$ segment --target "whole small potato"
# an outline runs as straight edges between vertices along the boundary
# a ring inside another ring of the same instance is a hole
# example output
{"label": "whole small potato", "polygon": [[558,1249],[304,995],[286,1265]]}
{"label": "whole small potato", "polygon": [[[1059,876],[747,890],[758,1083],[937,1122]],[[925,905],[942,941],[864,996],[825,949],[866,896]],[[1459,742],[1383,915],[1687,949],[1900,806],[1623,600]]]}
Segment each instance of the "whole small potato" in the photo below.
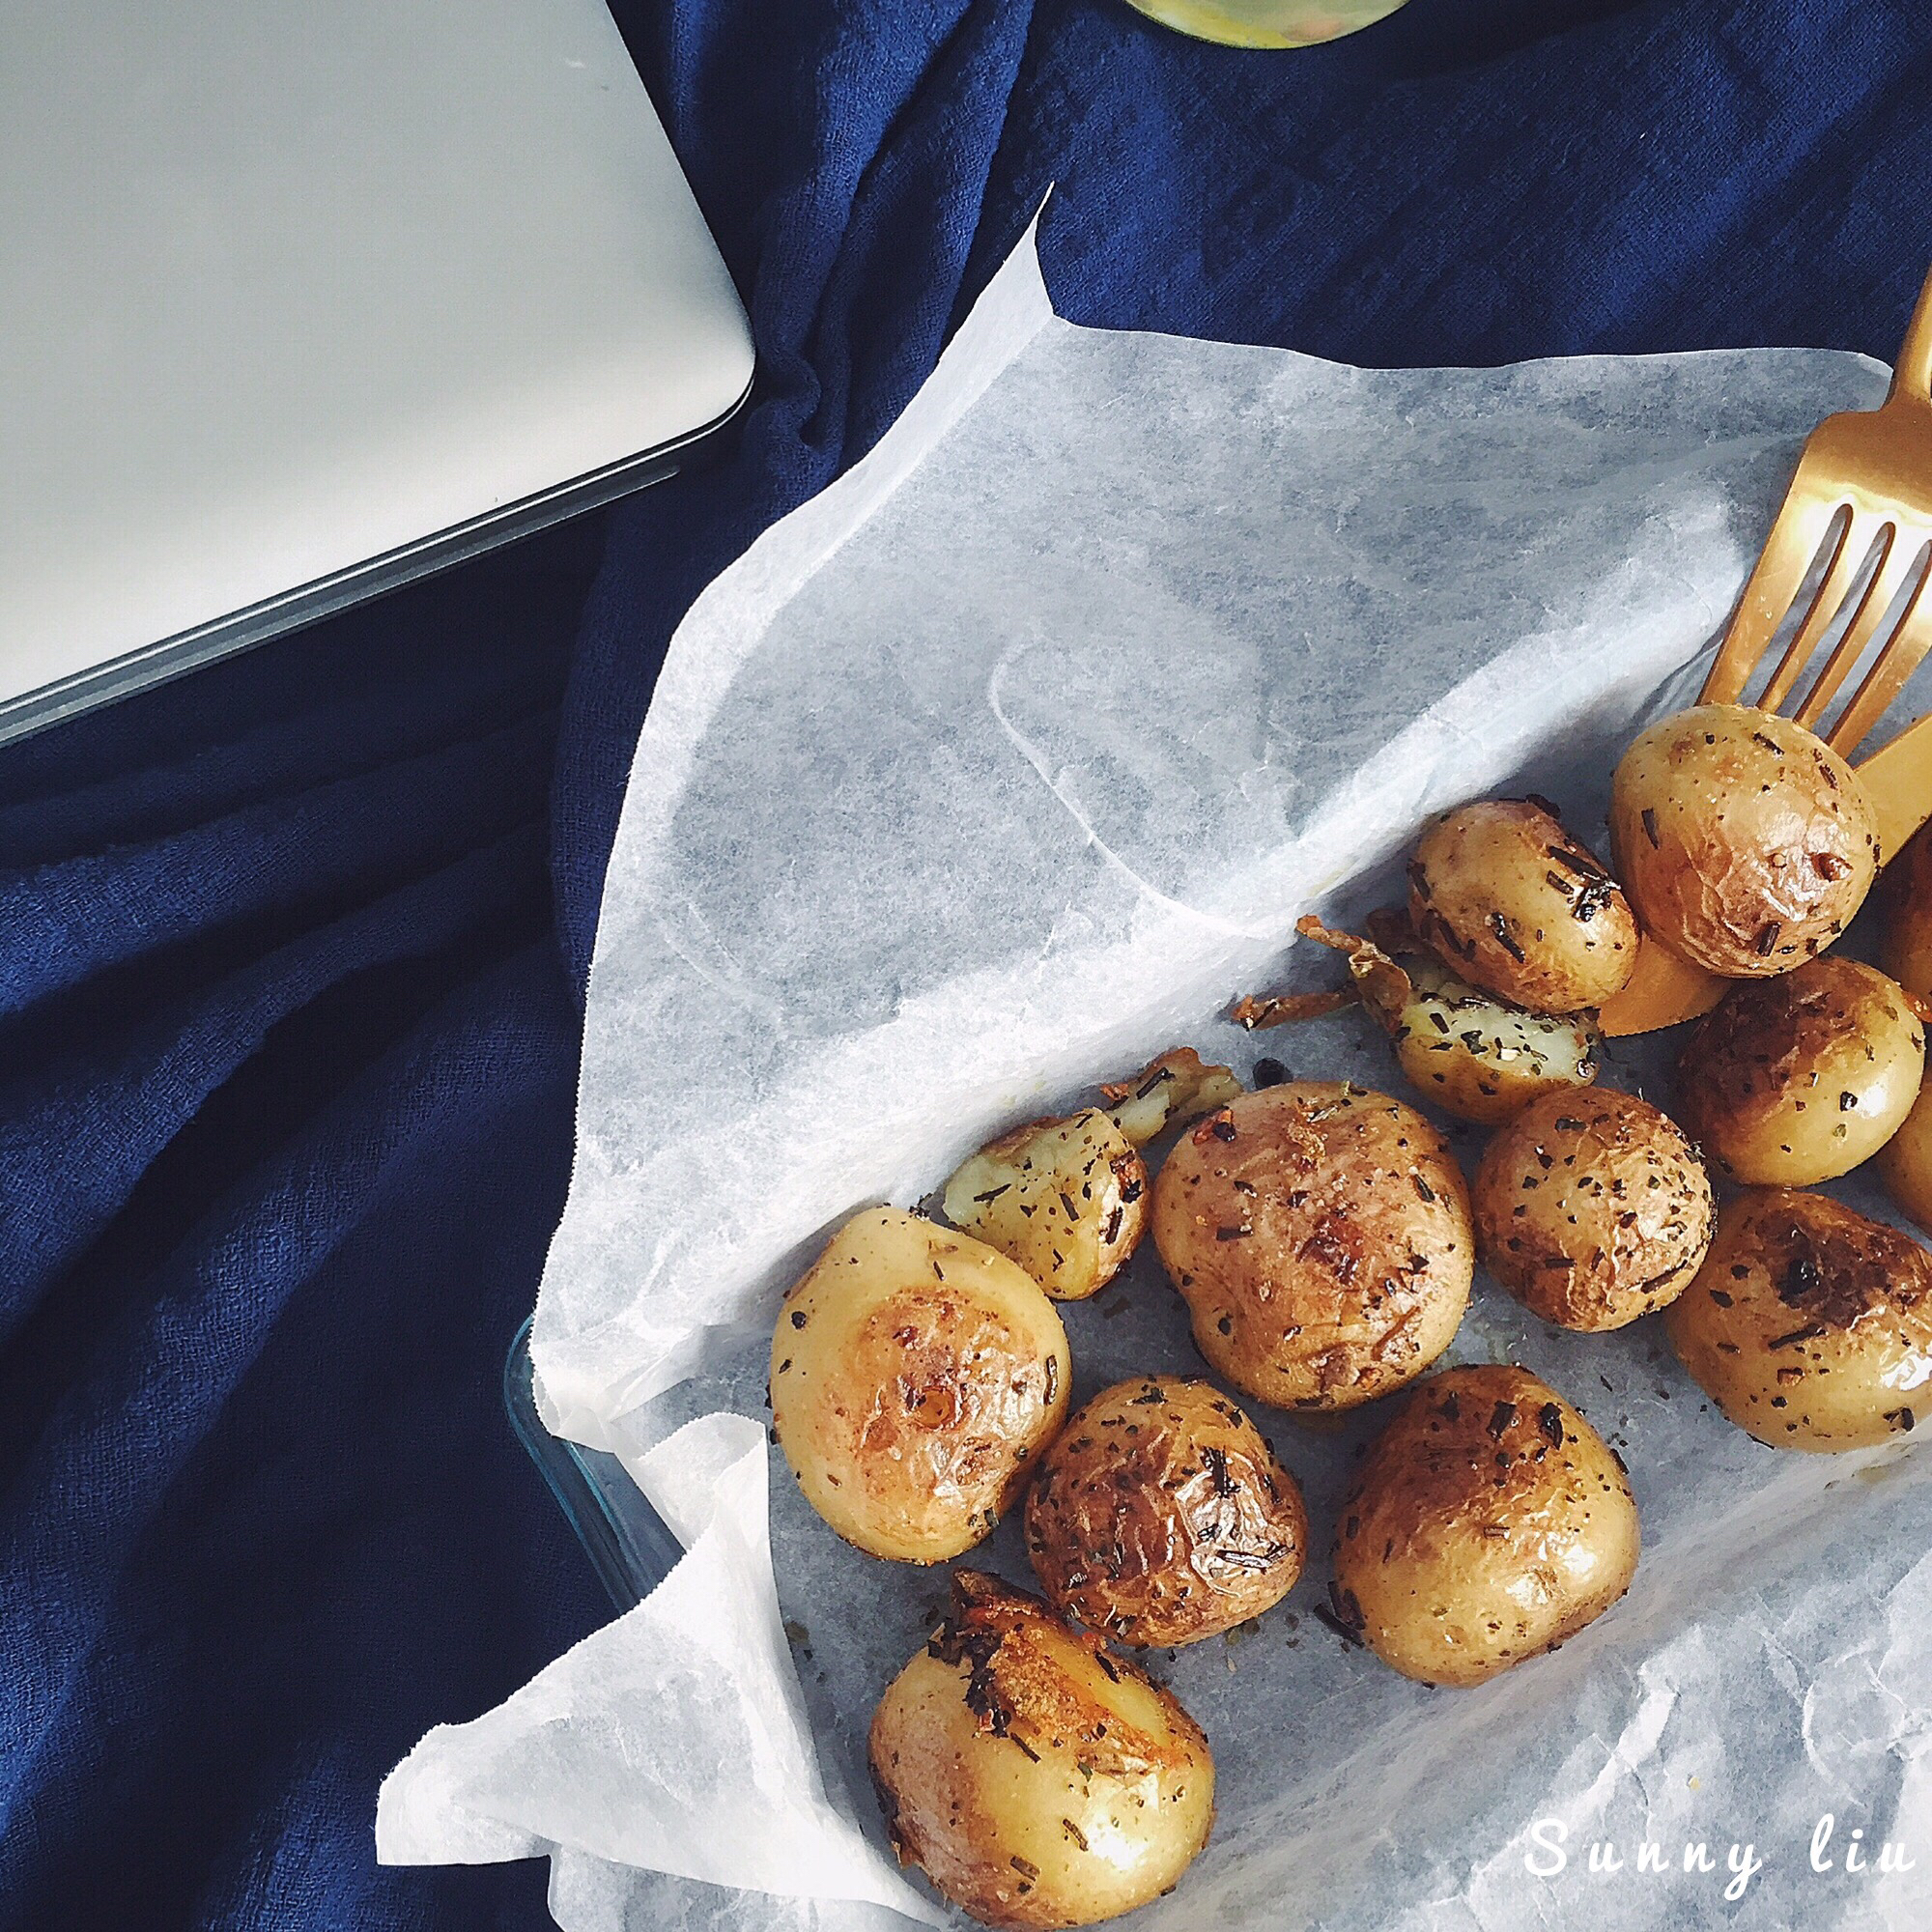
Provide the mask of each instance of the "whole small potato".
{"label": "whole small potato", "polygon": [[1876,1156],[1875,1166],[1892,1201],[1921,1230],[1932,1234],[1932,1082],[1922,1087],[1904,1122]]}
{"label": "whole small potato", "polygon": [[1393,1098],[1342,1082],[1293,1081],[1240,1097],[1189,1131],[1171,1152],[1155,1182],[1151,1229],[1163,1264],[1189,1307],[1195,1341],[1210,1366],[1243,1391],[1280,1406],[1327,1409],[1356,1406],[1412,1381],[1449,1346],[1465,1309],[1474,1259],[1466,1185],[1443,1138],[1415,1111]]}
{"label": "whole small potato", "polygon": [[1644,929],[1672,952],[1720,977],[1760,978],[1779,974],[1829,946],[1848,924],[1869,891],[1880,863],[1876,826],[1861,783],[1849,765],[1809,730],[1779,715],[1742,705],[1702,705],[1654,724],[1633,741],[1614,774],[1609,818],[1615,867]]}
{"label": "whole small potato", "polygon": [[1039,1600],[980,1572],[955,1572],[952,1615],[887,1690],[871,1721],[868,1755],[872,1776],[900,1861],[921,1865],[938,1890],[982,1922],[996,1927],[1055,1928],[1089,1924],[1130,1910],[1172,1889],[1208,1840],[1213,1819],[1214,1768],[1207,1738],[1170,1692],[1052,1615]]}
{"label": "whole small potato", "polygon": [[1714,1220],[1713,1190],[1695,1151],[1676,1124],[1650,1103],[1626,1093],[1597,1087],[1585,1093],[1549,1095],[1533,1103],[1491,1139],[1471,1186],[1479,1257],[1508,1291],[1542,1319],[1586,1333],[1620,1328],[1672,1300],[1690,1284],[1710,1242]]}
{"label": "whole small potato", "polygon": [[1916,1099],[1924,1068],[1923,1030],[1897,983],[1864,963],[1833,953],[1811,960],[1778,979],[1735,986],[1698,1026],[1679,1061],[1680,1110],[1684,1124],[1728,1176],[1748,1184],[1804,1186],[1844,1174],[1878,1151],[1894,1134]]}
{"label": "whole small potato", "polygon": [[1026,1499],[1025,1541],[1036,1571],[1054,1607],[1121,1641],[1146,1646],[1174,1646],[1211,1636],[1264,1612],[1291,1590],[1303,1567],[1308,1531],[1301,1493],[1250,1419],[1207,1380],[1162,1376],[1114,1384],[1077,1410],[1041,1459]]}
{"label": "whole small potato", "polygon": [[1823,1195],[1780,1188],[1747,1191],[1723,1205],[1710,1252],[1693,1285],[1664,1315],[1665,1333],[1690,1375],[1731,1421],[1770,1445],[1823,1452],[1867,1446],[1913,1428],[1932,1410],[1932,1256],[1907,1236]]}
{"label": "whole small potato", "polygon": [[1014,1263],[975,1239],[895,1209],[873,1209],[849,1219],[783,1302],[774,1335],[770,1384],[775,1435],[809,1502],[841,1537],[875,1555],[923,1564],[946,1560],[980,1542],[1022,1490],[1035,1459],[1062,1425],[1068,1403],[1070,1357],[1061,1319],[1037,1283]]}
{"label": "whole small potato", "polygon": [[1369,1449],[1341,1508],[1336,1565],[1338,1613],[1383,1661],[1405,1675],[1435,1685],[1471,1686],[1564,1642],[1625,1595],[1638,1562],[1639,1531],[1634,1502],[1621,1463],[1576,1408],[1540,1379],[1518,1367],[1482,1366],[1448,1370],[1422,1382]]}
{"label": "whole small potato", "polygon": [[961,1165],[945,1186],[944,1208],[949,1221],[1020,1264],[1057,1300],[1084,1299],[1107,1284],[1130,1256],[1145,1229],[1147,1173],[1140,1153],[1109,1114],[1094,1107],[1068,1118],[1032,1122],[992,1142]]}
{"label": "whole small potato", "polygon": [[1912,994],[1921,998],[1932,997],[1932,824],[1916,834],[1887,867],[1882,892],[1886,901],[1886,922],[1881,962],[1888,973]]}
{"label": "whole small potato", "polygon": [[1464,980],[1517,1006],[1544,1013],[1570,1013],[1600,1006],[1625,985],[1634,968],[1637,947],[1636,922],[1623,893],[1599,861],[1575,839],[1542,800],[1482,800],[1435,817],[1419,838],[1408,866],[1409,914],[1414,932]]}

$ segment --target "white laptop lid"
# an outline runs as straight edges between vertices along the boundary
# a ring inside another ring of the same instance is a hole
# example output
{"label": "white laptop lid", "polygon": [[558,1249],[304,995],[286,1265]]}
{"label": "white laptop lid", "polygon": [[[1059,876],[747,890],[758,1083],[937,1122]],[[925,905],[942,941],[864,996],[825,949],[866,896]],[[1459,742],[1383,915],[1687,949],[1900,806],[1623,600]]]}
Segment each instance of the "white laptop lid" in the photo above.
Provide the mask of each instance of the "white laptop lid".
{"label": "white laptop lid", "polygon": [[742,311],[604,0],[0,0],[0,737],[255,639],[661,471],[664,456],[728,416],[749,387],[753,354]]}

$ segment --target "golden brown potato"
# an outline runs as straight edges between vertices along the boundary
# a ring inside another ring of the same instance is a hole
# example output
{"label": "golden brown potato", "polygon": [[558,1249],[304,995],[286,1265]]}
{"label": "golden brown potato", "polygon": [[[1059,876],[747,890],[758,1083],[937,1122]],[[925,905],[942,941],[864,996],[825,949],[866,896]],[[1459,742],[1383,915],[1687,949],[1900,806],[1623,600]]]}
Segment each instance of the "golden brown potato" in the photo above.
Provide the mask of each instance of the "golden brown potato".
{"label": "golden brown potato", "polygon": [[1305,1560],[1307,1521],[1300,1491],[1240,1407],[1205,1379],[1144,1377],[1109,1387],[1075,1412],[1039,1463],[1026,1500],[1025,1540],[1035,1569],[1053,1606],[1120,1641],[1145,1646],[1175,1646],[1219,1634],[1268,1609],[1293,1586]]}
{"label": "golden brown potato", "polygon": [[1904,1122],[1876,1156],[1876,1168],[1894,1204],[1924,1232],[1932,1233],[1932,1084],[1923,1085]]}
{"label": "golden brown potato", "polygon": [[1830,945],[1848,924],[1873,883],[1880,858],[1874,818],[1852,767],[1808,730],[1781,716],[1740,705],[1702,705],[1654,724],[1634,740],[1614,774],[1609,818],[1615,867],[1645,930],[1686,959],[1722,977],[1760,978],[1779,974]]}
{"label": "golden brown potato", "polygon": [[1435,817],[1419,838],[1407,867],[1409,918],[1414,930],[1463,980],[1514,1005],[1542,1013],[1571,1013],[1599,1006],[1623,987],[1634,968],[1637,947],[1636,922],[1623,893],[1599,861],[1571,837],[1544,800],[1481,800]]}
{"label": "golden brown potato", "polygon": [[1674,1299],[1690,1282],[1710,1241],[1715,1214],[1710,1182],[1694,1150],[1677,1125],[1650,1103],[1626,1093],[1598,1088],[1586,1094],[1549,1096],[1536,1102],[1491,1139],[1471,1186],[1479,1257],[1508,1291],[1542,1319],[1586,1333],[1620,1328]]}
{"label": "golden brown potato", "polygon": [[841,1537],[875,1555],[927,1564],[955,1556],[982,1540],[1022,1489],[1036,1458],[1058,1431],[1067,1407],[1071,1362],[1061,1319],[1037,1284],[1014,1263],[977,1240],[896,1209],[862,1211],[845,1224],[783,1302],[774,1335],[770,1383],[775,1434],[807,1499]]}
{"label": "golden brown potato", "polygon": [[1337,1614],[1384,1661],[1405,1675],[1436,1685],[1471,1686],[1568,1639],[1626,1594],[1639,1556],[1636,1509],[1620,1461],[1574,1406],[1537,1378],[1514,1366],[1479,1366],[1443,1371],[1418,1387],[1367,1453],[1341,1509],[1336,1554]]}
{"label": "golden brown potato", "polygon": [[1844,1174],[1879,1150],[1897,1129],[1915,1100],[1924,1069],[1923,1030],[1897,984],[1868,965],[1833,953],[1811,960],[1776,980],[1736,985],[1698,1026],[1679,1060],[1680,1111],[1684,1125],[1729,1177],[1748,1184],[1804,1186]]}
{"label": "golden brown potato", "polygon": [[1932,1256],[1907,1236],[1821,1194],[1777,1188],[1748,1191],[1724,1204],[1709,1254],[1694,1283],[1663,1316],[1667,1336],[1690,1375],[1731,1421],[1772,1446],[1822,1451],[1864,1447],[1912,1429],[1932,1410]]}
{"label": "golden brown potato", "polygon": [[1164,1266],[1189,1307],[1196,1343],[1211,1367],[1245,1392],[1281,1406],[1327,1409],[1355,1406],[1413,1380],[1449,1346],[1466,1304],[1474,1254],[1466,1187],[1449,1148],[1434,1127],[1404,1103],[1345,1082],[1295,1081],[1245,1095],[1189,1131],[1173,1151],[1155,1181],[1151,1228]]}
{"label": "golden brown potato", "polygon": [[[1489,1125],[1510,1119],[1538,1094],[1584,1087],[1596,1078],[1598,1035],[1587,1015],[1534,1014],[1457,980],[1435,956],[1393,934],[1386,948],[1376,940],[1327,928],[1311,915],[1297,922],[1297,932],[1346,955],[1354,995],[1388,1035],[1399,1065],[1430,1101],[1462,1118]],[[1244,998],[1230,1016],[1252,1031],[1321,1015],[1349,995],[1292,994]]]}
{"label": "golden brown potato", "polygon": [[1921,999],[1932,996],[1932,824],[1916,834],[1887,867],[1883,889],[1887,915],[1881,963],[1886,971],[1912,994]]}
{"label": "golden brown potato", "polygon": [[1094,1107],[1068,1118],[1035,1121],[1001,1137],[964,1162],[945,1185],[944,1211],[952,1223],[1018,1263],[1057,1300],[1076,1300],[1091,1295],[1110,1281],[1135,1249],[1146,1223],[1147,1172],[1140,1154],[1110,1115]]}
{"label": "golden brown potato", "polygon": [[1052,1615],[1040,1601],[988,1575],[955,1572],[952,1613],[884,1694],[870,1726],[868,1762],[900,1862],[919,1864],[944,1895],[991,1927],[1030,1928],[1081,1926],[1125,1912],[1172,1889],[1207,1841],[1213,1820],[1214,1766],[1206,1737],[1170,1692]]}

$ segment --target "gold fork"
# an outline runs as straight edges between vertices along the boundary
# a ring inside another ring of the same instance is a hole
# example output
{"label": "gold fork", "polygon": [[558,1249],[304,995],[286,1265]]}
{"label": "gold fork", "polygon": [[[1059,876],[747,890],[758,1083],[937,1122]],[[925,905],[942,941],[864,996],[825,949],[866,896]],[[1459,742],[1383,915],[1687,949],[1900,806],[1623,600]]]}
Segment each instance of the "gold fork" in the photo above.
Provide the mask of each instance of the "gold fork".
{"label": "gold fork", "polygon": [[[1834,619],[1846,619],[1842,635],[1791,715],[1814,730],[1870,641],[1932,535],[1932,276],[1928,276],[1911,319],[1887,398],[1877,411],[1833,414],[1810,435],[1765,547],[1746,585],[1698,702],[1738,703],[1782,625],[1797,614],[1800,624],[1755,705],[1775,712],[1791,695]],[[1681,959],[1645,936],[1631,982],[1601,1009],[1602,1030],[1614,1037],[1652,1031],[1709,1011],[1730,983]],[[1932,813],[1932,714],[1927,714],[1857,767],[1877,819],[1881,858],[1889,861]],[[1932,645],[1932,598],[1922,578],[1902,609],[1891,634],[1826,737],[1849,760]],[[1829,544],[1824,569],[1802,612],[1795,610],[1808,576]],[[1855,581],[1876,546],[1878,564],[1861,586]]]}

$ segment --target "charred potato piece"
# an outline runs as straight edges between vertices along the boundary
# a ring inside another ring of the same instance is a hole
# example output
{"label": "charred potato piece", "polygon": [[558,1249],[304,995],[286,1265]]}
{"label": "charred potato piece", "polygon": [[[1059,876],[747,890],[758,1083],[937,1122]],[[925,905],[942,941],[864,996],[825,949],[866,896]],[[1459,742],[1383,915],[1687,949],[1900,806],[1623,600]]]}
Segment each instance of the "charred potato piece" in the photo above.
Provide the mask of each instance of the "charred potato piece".
{"label": "charred potato piece", "polygon": [[949,1221],[1024,1266],[1057,1301],[1084,1299],[1105,1285],[1132,1254],[1145,1227],[1148,1176],[1140,1154],[1113,1119],[1100,1109],[1087,1109],[1071,1117],[1032,1122],[996,1140],[961,1165],[946,1184],[943,1207]]}
{"label": "charred potato piece", "polygon": [[955,1572],[952,1614],[888,1689],[871,1722],[868,1754],[872,1776],[900,1862],[919,1864],[941,1892],[987,1926],[1056,1929],[1089,1924],[1130,1910],[1172,1889],[1208,1840],[1213,1818],[1214,1769],[1207,1738],[1170,1692],[1052,1615],[1040,1601],[988,1575]]}
{"label": "charred potato piece", "polygon": [[1913,995],[1921,999],[1932,996],[1932,824],[1916,834],[1887,868],[1883,890],[1887,914],[1881,962],[1887,972]]}
{"label": "charred potato piece", "polygon": [[1742,705],[1697,706],[1653,725],[1634,740],[1614,774],[1609,816],[1615,867],[1644,929],[1680,956],[1725,978],[1761,978],[1779,974],[1827,948],[1848,925],[1871,887],[1880,860],[1875,820],[1853,768],[1809,730],[1779,715]]}
{"label": "charred potato piece", "polygon": [[1570,1013],[1598,1007],[1623,987],[1634,968],[1637,947],[1636,923],[1625,895],[1602,864],[1567,832],[1546,801],[1525,799],[1479,801],[1439,815],[1423,832],[1408,865],[1409,917],[1414,930],[1463,980],[1516,1006],[1542,1013]]}
{"label": "charred potato piece", "polygon": [[1208,1381],[1168,1376],[1143,1378],[1111,1386],[1076,1411],[1038,1465],[1026,1501],[1025,1541],[1035,1569],[1053,1606],[1120,1641],[1145,1646],[1175,1646],[1217,1634],[1266,1610],[1293,1587],[1304,1563],[1308,1530],[1301,1492],[1247,1415]]}
{"label": "charred potato piece", "polygon": [[1715,1209],[1710,1182],[1695,1151],[1676,1124],[1650,1103],[1626,1093],[1598,1088],[1584,1094],[1540,1098],[1492,1138],[1471,1185],[1479,1257],[1511,1294],[1546,1321],[1585,1333],[1619,1328],[1672,1301],[1691,1281],[1711,1240]]}
{"label": "charred potato piece", "polygon": [[1694,1284],[1664,1315],[1665,1333],[1690,1375],[1731,1421],[1771,1446],[1821,1452],[1864,1447],[1912,1429],[1932,1411],[1932,1256],[1906,1235],[1823,1195],[1780,1188],[1748,1191],[1723,1205],[1711,1249]]}
{"label": "charred potato piece", "polygon": [[1775,980],[1736,985],[1701,1023],[1679,1060],[1680,1106],[1684,1124],[1729,1177],[1748,1184],[1803,1186],[1844,1174],[1881,1149],[1900,1125],[1917,1097],[1924,1066],[1923,1029],[1899,985],[1866,964],[1834,954],[1816,958]]}
{"label": "charred potato piece", "polygon": [[1875,1158],[1876,1169],[1893,1202],[1922,1231],[1932,1234],[1932,1083],[1922,1087],[1904,1122]]}
{"label": "charred potato piece", "polygon": [[1155,1182],[1151,1228],[1164,1266],[1189,1307],[1195,1340],[1209,1366],[1246,1393],[1280,1406],[1324,1409],[1353,1407],[1412,1381],[1448,1347],[1466,1306],[1474,1246],[1465,1183],[1444,1140],[1421,1116],[1396,1099],[1345,1083],[1293,1081],[1243,1096],[1189,1131],[1171,1153]]}
{"label": "charred potato piece", "polygon": [[1367,1452],[1341,1509],[1336,1562],[1338,1614],[1383,1661],[1405,1675],[1435,1685],[1471,1686],[1564,1642],[1626,1594],[1638,1561],[1639,1531],[1635,1506],[1621,1462],[1574,1406],[1537,1378],[1516,1367],[1484,1366],[1449,1370],[1423,1382]]}
{"label": "charred potato piece", "polygon": [[770,1384],[775,1435],[809,1502],[841,1537],[875,1555],[922,1564],[946,1560],[980,1542],[1021,1492],[1035,1460],[1065,1420],[1071,1365],[1061,1319],[1037,1283],[1015,1264],[979,1241],[898,1210],[876,1208],[852,1217],[785,1298],[774,1334]]}

